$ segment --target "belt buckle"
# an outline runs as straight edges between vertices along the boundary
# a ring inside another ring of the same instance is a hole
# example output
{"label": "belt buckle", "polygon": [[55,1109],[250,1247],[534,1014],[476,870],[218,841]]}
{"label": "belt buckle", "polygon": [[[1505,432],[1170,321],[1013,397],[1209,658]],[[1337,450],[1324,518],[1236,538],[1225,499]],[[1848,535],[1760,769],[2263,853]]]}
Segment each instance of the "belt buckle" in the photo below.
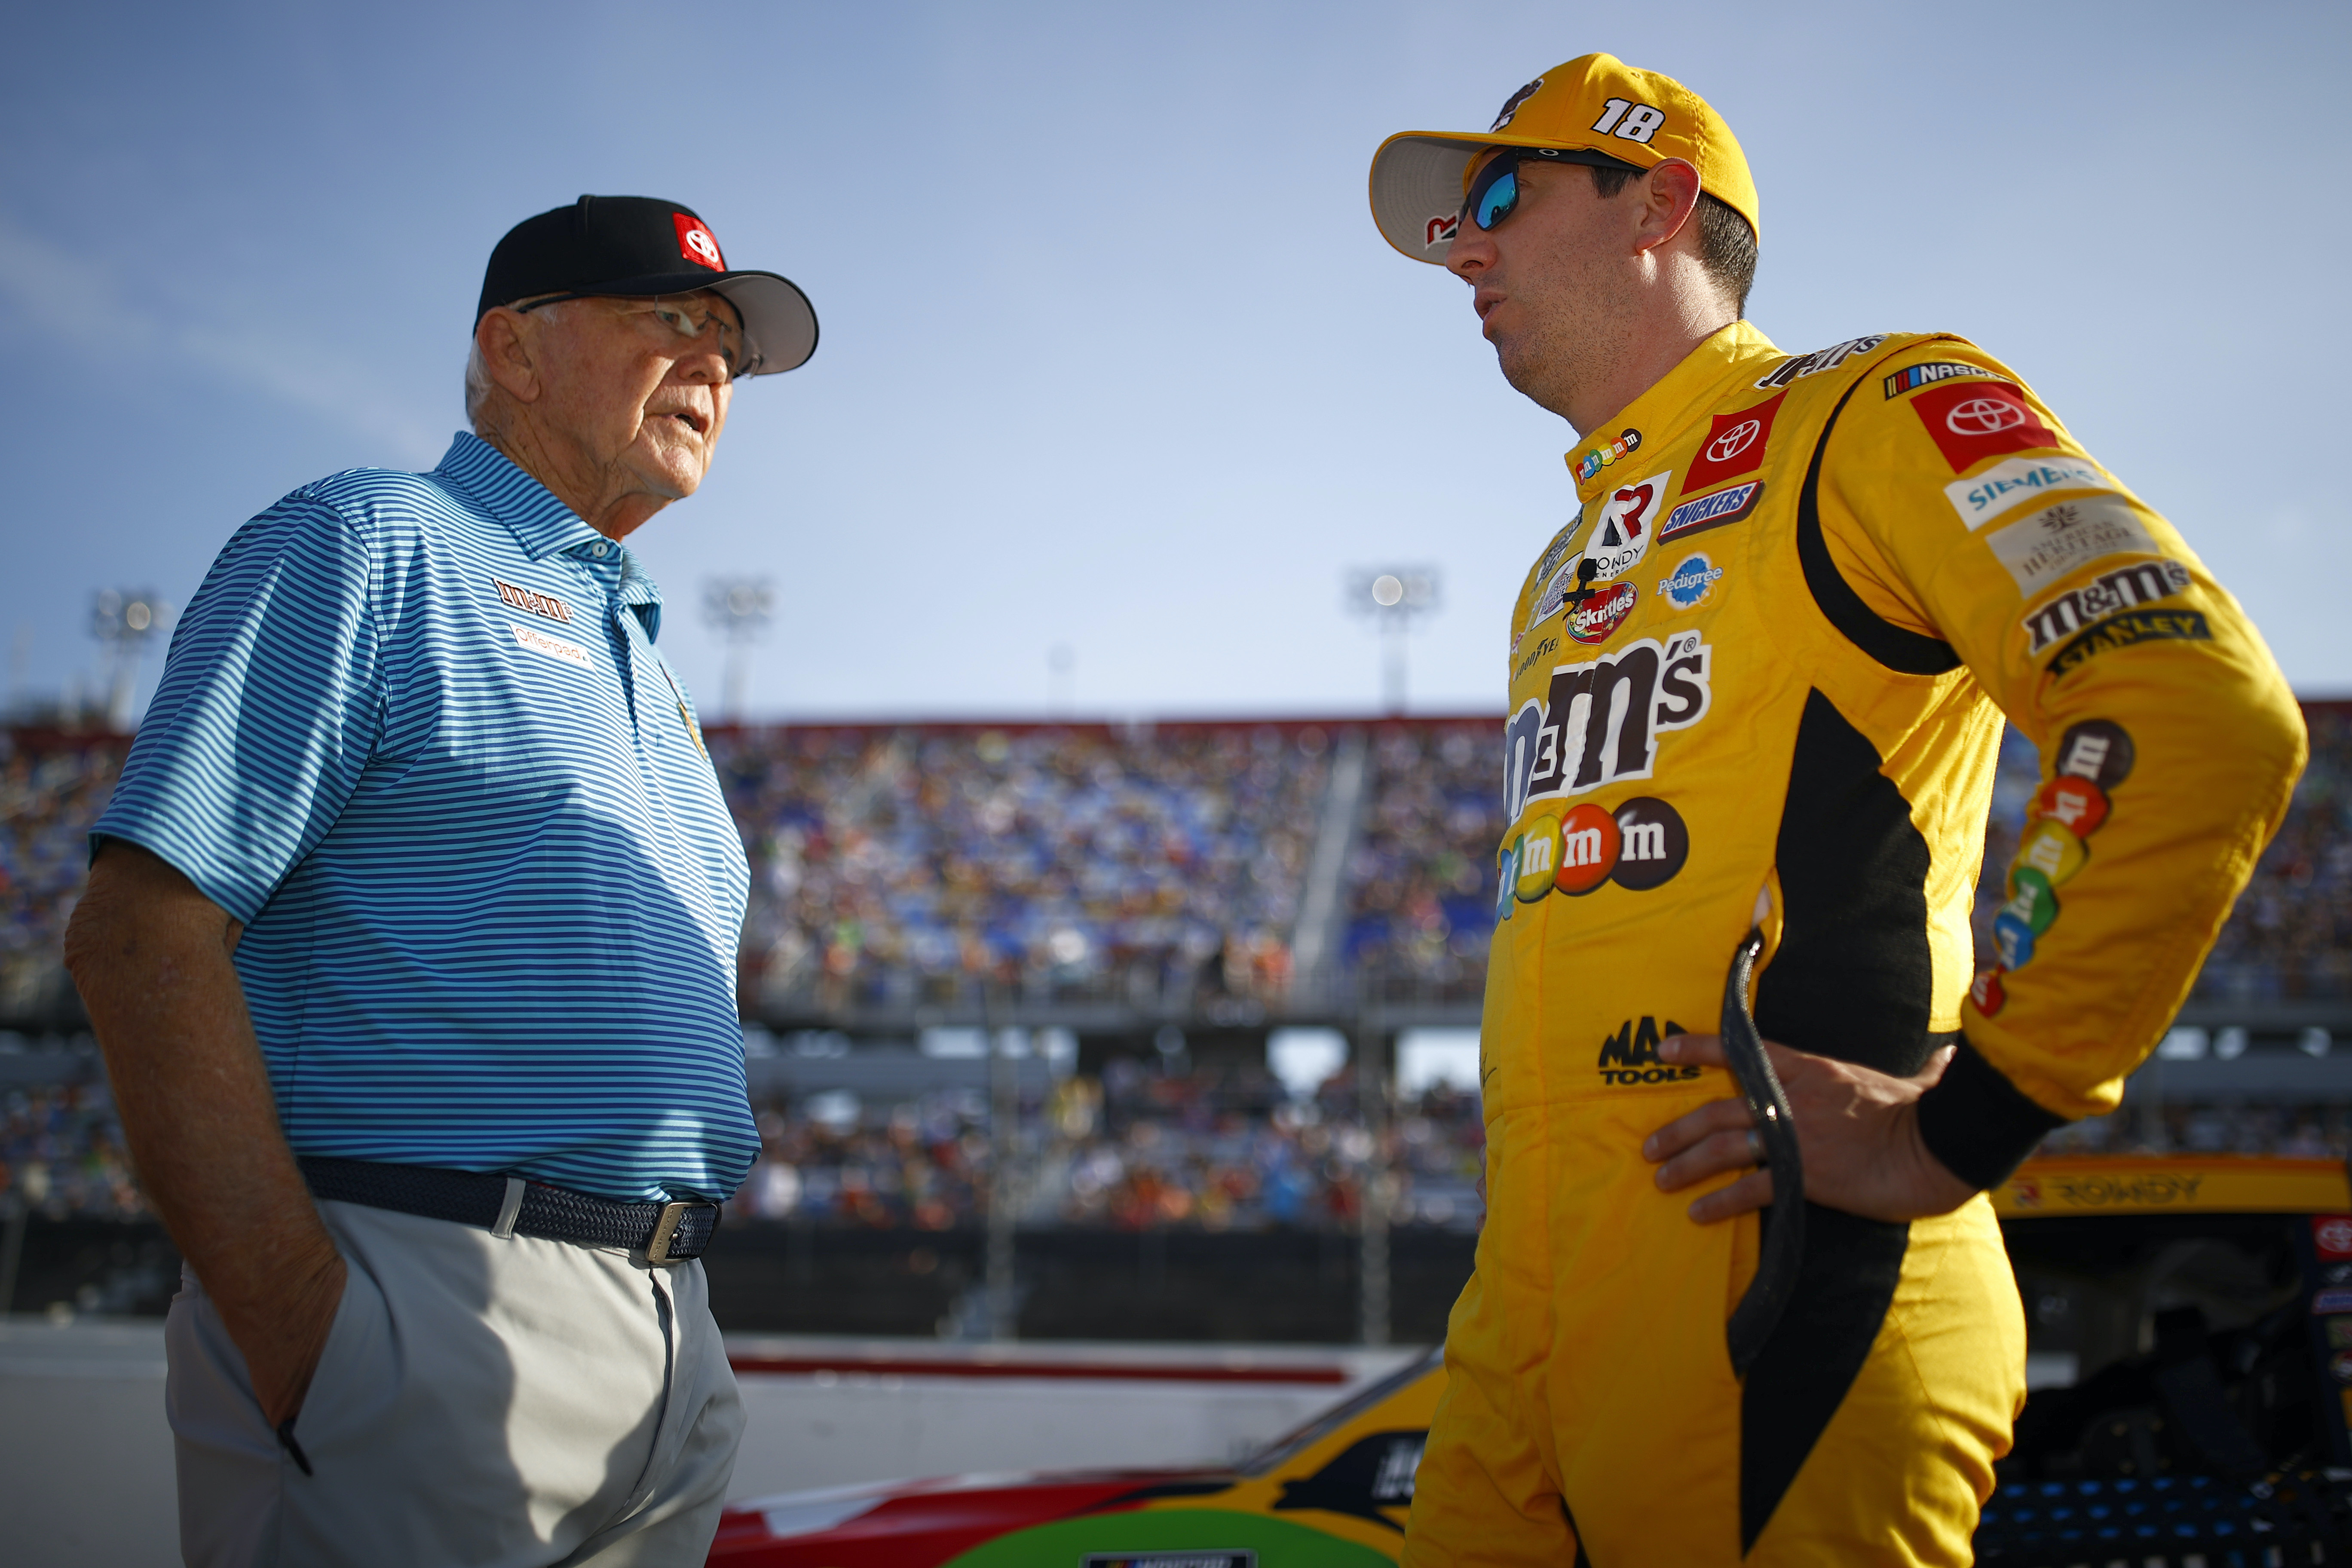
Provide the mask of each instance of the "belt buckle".
{"label": "belt buckle", "polygon": [[717,1205],[700,1201],[672,1201],[663,1205],[656,1218],[652,1234],[645,1248],[644,1256],[647,1264],[658,1266],[671,1263],[670,1248],[688,1211],[699,1208],[717,1209]]}

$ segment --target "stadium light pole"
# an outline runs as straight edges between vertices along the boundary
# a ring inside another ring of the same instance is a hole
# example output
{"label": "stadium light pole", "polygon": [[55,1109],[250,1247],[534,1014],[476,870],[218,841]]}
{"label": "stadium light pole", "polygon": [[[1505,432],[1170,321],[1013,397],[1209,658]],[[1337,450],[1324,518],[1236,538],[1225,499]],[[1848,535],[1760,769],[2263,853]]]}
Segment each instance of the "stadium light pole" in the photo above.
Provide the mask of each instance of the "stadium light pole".
{"label": "stadium light pole", "polygon": [[740,722],[742,717],[750,647],[765,632],[773,606],[773,590],[765,577],[729,576],[705,580],[702,618],[728,647],[722,693],[722,715],[728,722]]}
{"label": "stadium light pole", "polygon": [[106,650],[104,679],[109,692],[105,715],[110,731],[127,733],[139,671],[148,640],[163,627],[172,609],[149,590],[102,591],[94,595],[89,631]]}
{"label": "stadium light pole", "polygon": [[1436,611],[1440,602],[1440,574],[1432,566],[1400,566],[1351,572],[1345,601],[1352,612],[1375,617],[1381,637],[1383,651],[1383,705],[1389,715],[1402,715],[1406,703],[1406,637],[1413,617]]}

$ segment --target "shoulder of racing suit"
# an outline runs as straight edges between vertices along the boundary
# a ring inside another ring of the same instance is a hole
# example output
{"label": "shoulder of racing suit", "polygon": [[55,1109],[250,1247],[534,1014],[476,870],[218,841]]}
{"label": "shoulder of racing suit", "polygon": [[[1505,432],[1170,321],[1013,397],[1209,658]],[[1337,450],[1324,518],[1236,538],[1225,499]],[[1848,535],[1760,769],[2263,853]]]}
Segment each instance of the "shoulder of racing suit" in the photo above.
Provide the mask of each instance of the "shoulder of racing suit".
{"label": "shoulder of racing suit", "polygon": [[2015,372],[1963,338],[1934,334],[1886,338],[1811,394],[1836,400],[1816,439],[1798,521],[1807,584],[1831,622],[1888,669],[1919,675],[1960,668],[2039,749],[2042,771],[1995,925],[1997,958],[1970,988],[1956,1064],[1921,1102],[1922,1135],[1944,1163],[1979,1186],[1995,1184],[2054,1125],[2116,1107],[2124,1082],[2168,1026],[2262,849],[2277,827],[2305,756],[2305,731],[2293,696],[2259,634],[2171,525],[2092,457]]}

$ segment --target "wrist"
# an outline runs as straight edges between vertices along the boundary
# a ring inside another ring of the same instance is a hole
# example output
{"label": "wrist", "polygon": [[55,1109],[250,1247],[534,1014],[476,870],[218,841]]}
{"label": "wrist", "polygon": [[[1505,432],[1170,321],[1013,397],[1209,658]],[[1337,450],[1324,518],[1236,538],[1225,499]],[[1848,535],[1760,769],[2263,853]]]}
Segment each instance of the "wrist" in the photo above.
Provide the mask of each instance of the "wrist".
{"label": "wrist", "polygon": [[2047,1133],[2066,1122],[2026,1096],[1962,1036],[1951,1062],[1939,1080],[1916,1101],[1918,1131],[1927,1150],[1947,1172],[1978,1190],[1998,1186],[2031,1153]]}
{"label": "wrist", "polygon": [[1949,1169],[1937,1155],[1922,1132],[1917,1100],[1903,1109],[1902,1121],[1910,1180],[1917,1211],[1912,1217],[1926,1218],[1950,1213],[1959,1208],[1981,1190]]}

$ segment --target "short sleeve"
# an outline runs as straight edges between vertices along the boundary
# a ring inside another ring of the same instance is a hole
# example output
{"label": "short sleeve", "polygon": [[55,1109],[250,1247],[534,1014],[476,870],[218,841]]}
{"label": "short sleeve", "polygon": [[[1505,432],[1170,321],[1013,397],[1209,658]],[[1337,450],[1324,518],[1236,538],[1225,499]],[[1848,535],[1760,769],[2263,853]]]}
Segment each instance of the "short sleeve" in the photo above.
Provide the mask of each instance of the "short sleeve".
{"label": "short sleeve", "polygon": [[299,493],[244,525],[223,551],[174,630],[160,684],[135,741],[113,799],[91,831],[92,853],[108,837],[140,845],[172,864],[234,918],[250,923],[290,870],[325,835],[350,797],[381,733],[380,651],[372,599],[375,578],[367,540],[338,509]]}

